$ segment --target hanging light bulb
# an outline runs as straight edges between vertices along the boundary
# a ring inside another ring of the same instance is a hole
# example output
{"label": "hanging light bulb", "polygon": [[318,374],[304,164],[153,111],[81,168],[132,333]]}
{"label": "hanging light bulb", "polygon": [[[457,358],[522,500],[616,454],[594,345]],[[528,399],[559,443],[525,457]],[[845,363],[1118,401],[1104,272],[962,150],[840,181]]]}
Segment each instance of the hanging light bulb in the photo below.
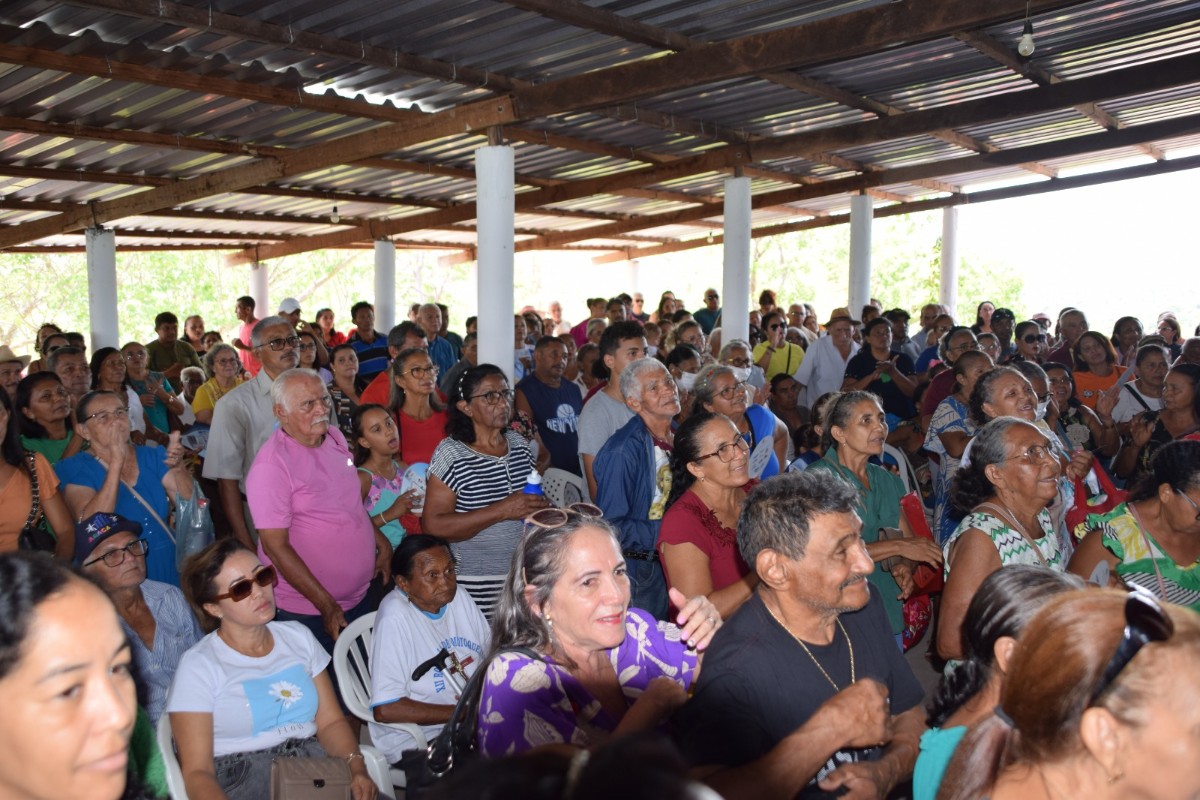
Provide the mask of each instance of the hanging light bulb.
{"label": "hanging light bulb", "polygon": [[1023,33],[1019,40],[1017,48],[1019,54],[1023,57],[1029,58],[1035,51],[1035,43],[1033,37],[1033,29],[1031,21],[1027,18],[1024,24]]}
{"label": "hanging light bulb", "polygon": [[337,225],[340,221],[340,216],[338,212],[338,208],[336,204],[333,207],[331,216],[330,217],[330,222]]}

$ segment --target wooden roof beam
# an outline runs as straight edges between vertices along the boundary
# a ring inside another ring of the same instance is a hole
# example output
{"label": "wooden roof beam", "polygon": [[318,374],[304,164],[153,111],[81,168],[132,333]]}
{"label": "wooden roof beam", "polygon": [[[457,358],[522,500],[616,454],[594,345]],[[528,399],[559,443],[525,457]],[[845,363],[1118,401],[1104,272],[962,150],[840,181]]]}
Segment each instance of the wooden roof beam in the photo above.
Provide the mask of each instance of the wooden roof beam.
{"label": "wooden roof beam", "polygon": [[[607,193],[634,186],[642,186],[776,158],[781,158],[921,134],[936,130],[1019,117],[1073,105],[1083,99],[1091,100],[1141,93],[1192,81],[1200,71],[1200,55],[1189,55],[1037,89],[836,127],[816,130],[752,146],[733,145],[659,167],[635,169],[613,175],[578,181],[516,195],[516,209],[525,209]],[[354,240],[350,231],[260,248],[257,257],[270,258],[334,246]],[[444,218],[442,211],[386,222],[380,229],[396,234],[419,229]],[[455,214],[454,222],[474,218],[473,207],[465,203]],[[231,258],[231,263],[250,263],[257,254],[247,252]],[[936,175],[919,175],[910,179],[922,180]],[[828,193],[818,187],[817,196]],[[372,238],[360,232],[360,238]]]}
{"label": "wooden roof beam", "polygon": [[[942,0],[935,6],[932,2],[898,3],[810,23],[796,28],[753,35],[701,47],[675,55],[575,76],[517,91],[507,97],[470,102],[402,124],[390,125],[308,147],[284,157],[271,158],[106,202],[92,204],[87,215],[70,214],[0,230],[0,247],[7,247],[132,214],[138,214],[268,182],[332,165],[375,156],[440,137],[574,110],[611,105],[673,89],[680,89],[768,69],[784,69],[873,51],[902,42],[923,40],[1018,17],[1028,8],[1038,12],[1073,4],[1064,0]],[[374,232],[359,227],[340,239],[319,241],[313,249],[343,244]]]}

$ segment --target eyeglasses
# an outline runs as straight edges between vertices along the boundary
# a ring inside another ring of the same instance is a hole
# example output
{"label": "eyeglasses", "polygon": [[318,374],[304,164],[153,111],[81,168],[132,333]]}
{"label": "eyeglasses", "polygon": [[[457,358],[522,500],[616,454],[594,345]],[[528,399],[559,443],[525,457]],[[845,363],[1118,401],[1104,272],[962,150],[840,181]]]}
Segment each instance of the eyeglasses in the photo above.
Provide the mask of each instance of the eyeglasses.
{"label": "eyeglasses", "polygon": [[148,357],[148,352],[144,351],[133,351],[125,354],[124,358],[128,361],[137,361],[146,360]]}
{"label": "eyeglasses", "polygon": [[121,548],[115,548],[92,560],[85,562],[80,566],[86,567],[101,561],[108,567],[116,567],[124,563],[127,555],[131,555],[135,557],[143,557],[148,552],[149,544],[146,539],[142,538],[134,541]]}
{"label": "eyeglasses", "polygon": [[737,438],[730,442],[721,445],[716,451],[697,457],[693,463],[696,463],[716,456],[723,463],[729,463],[740,454],[749,453],[749,444],[740,435]]}
{"label": "eyeglasses", "polygon": [[90,422],[94,420],[101,424],[106,424],[110,418],[119,419],[123,416],[128,415],[128,407],[119,407],[109,411],[101,411],[87,416],[86,421]]}
{"label": "eyeglasses", "polygon": [[549,530],[561,527],[567,523],[572,517],[579,517],[595,519],[603,517],[603,511],[597,506],[587,503],[575,503],[563,508],[548,508],[539,510],[525,519],[526,526]]}
{"label": "eyeglasses", "polygon": [[1036,463],[1053,458],[1053,454],[1048,445],[1033,445],[1021,454],[1003,459],[1006,461],[1022,460],[1028,463]]}
{"label": "eyeglasses", "polygon": [[1046,334],[1027,334],[1021,338],[1027,344],[1032,344],[1036,342],[1046,343],[1047,339]]}
{"label": "eyeglasses", "polygon": [[214,365],[219,366],[227,366],[236,365],[240,363],[238,358],[221,358],[214,361]]}
{"label": "eyeglasses", "polygon": [[950,347],[947,350],[978,350],[979,346],[977,342],[973,341],[969,341],[959,345]]}
{"label": "eyeglasses", "polygon": [[749,368],[752,364],[750,357],[743,357],[739,358],[730,358],[727,365],[741,368]]}
{"label": "eyeglasses", "polygon": [[1200,522],[1200,506],[1189,496],[1184,492],[1176,490],[1176,493],[1183,497],[1192,507],[1196,513],[1196,521]]}
{"label": "eyeglasses", "polygon": [[439,367],[432,365],[428,366],[420,366],[412,367],[407,370],[397,373],[402,376],[406,374],[410,374],[417,379],[421,379],[426,376],[437,377],[440,371]]}
{"label": "eyeglasses", "polygon": [[316,343],[310,343],[306,344],[302,344],[298,346],[298,349],[302,351],[315,351],[316,347]]}
{"label": "eyeglasses", "polygon": [[715,394],[726,400],[730,400],[740,392],[744,392],[747,383],[744,381],[738,381],[732,385],[716,391]]}
{"label": "eyeglasses", "polygon": [[468,401],[479,398],[483,399],[486,405],[490,406],[494,406],[501,403],[510,403],[513,397],[513,390],[496,390],[473,395],[467,397]]}
{"label": "eyeglasses", "polygon": [[259,345],[257,349],[264,347],[268,347],[274,351],[281,351],[287,348],[295,348],[299,346],[300,338],[295,335],[290,337],[273,339],[266,342],[262,345]]}
{"label": "eyeglasses", "polygon": [[214,596],[210,602],[217,602],[224,599],[230,599],[236,603],[246,599],[252,594],[254,584],[262,588],[273,587],[279,582],[276,569],[272,566],[265,566],[260,569],[249,579],[242,578],[233,582],[227,592]]}
{"label": "eyeglasses", "polygon": [[1168,640],[1174,633],[1173,623],[1153,596],[1144,590],[1135,589],[1127,598],[1124,609],[1126,622],[1121,642],[1104,670],[1100,681],[1089,700],[1089,707],[1095,705],[1098,699],[1107,691],[1118,676],[1144,646],[1150,643]]}

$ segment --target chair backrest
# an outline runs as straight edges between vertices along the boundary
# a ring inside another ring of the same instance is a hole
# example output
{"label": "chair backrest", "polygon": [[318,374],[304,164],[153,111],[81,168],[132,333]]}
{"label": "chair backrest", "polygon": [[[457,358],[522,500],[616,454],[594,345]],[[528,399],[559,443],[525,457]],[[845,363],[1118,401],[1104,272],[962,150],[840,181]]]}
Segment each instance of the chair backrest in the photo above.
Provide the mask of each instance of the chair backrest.
{"label": "chair backrest", "polygon": [[916,478],[915,473],[910,461],[902,450],[892,445],[885,443],[883,446],[884,453],[893,457],[899,467],[899,475],[904,485],[905,493],[920,489]]}
{"label": "chair backrest", "polygon": [[373,627],[376,614],[372,612],[357,619],[340,632],[331,658],[343,700],[348,710],[361,720],[368,722],[374,721],[370,706],[371,688],[371,678],[368,661],[371,653]]}
{"label": "chair backrest", "polygon": [[169,715],[164,712],[159,719],[156,731],[158,745],[164,761],[168,789],[172,800],[188,800],[181,769],[176,755],[170,723]]}
{"label": "chair backrest", "polygon": [[543,490],[548,501],[553,505],[561,508],[583,500],[583,489],[582,478],[568,471],[556,468],[549,468],[543,477]]}

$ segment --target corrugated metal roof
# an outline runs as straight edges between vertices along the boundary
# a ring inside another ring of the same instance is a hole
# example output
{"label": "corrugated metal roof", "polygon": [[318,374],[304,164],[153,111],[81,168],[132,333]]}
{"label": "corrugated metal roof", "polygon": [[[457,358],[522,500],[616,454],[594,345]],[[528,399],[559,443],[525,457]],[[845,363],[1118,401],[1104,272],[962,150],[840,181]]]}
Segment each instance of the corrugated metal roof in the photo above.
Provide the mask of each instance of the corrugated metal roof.
{"label": "corrugated metal roof", "polygon": [[[185,0],[178,6],[199,21],[185,22],[152,0],[31,0],[0,5],[0,49],[23,54],[0,61],[0,227],[0,234],[52,218],[56,208],[111,200],[200,175],[220,176],[255,164],[264,148],[298,151],[429,115],[523,87],[584,75],[600,80],[617,65],[652,65],[665,54],[663,39],[698,46],[893,9],[885,0],[565,0],[543,14],[497,0],[241,0],[212,7],[207,0]],[[729,163],[649,177],[589,194],[576,185],[722,150],[740,142],[753,147],[813,131],[845,131],[881,116],[902,116],[984,99],[1020,98],[1041,88],[1200,52],[1200,0],[1092,0],[1033,15],[1037,51],[1027,63],[1012,52],[1023,25],[1019,11],[1005,22],[943,36],[896,41],[867,54],[764,74],[733,76],[629,100],[618,108],[573,108],[509,126],[521,195],[550,185],[568,196],[518,213],[518,229],[559,234],[564,245],[633,248],[651,243],[607,235],[583,241],[586,230],[613,231],[611,219],[636,237],[673,240],[701,236],[720,215],[696,218],[698,204],[722,196]],[[875,172],[915,167],[933,179],[878,187],[878,204],[938,197],[948,185],[965,191],[1121,166],[1192,153],[1200,146],[1200,128],[1183,127],[1150,143],[1070,152],[1070,139],[1200,115],[1199,81],[1101,99],[1093,108],[1062,107],[913,134],[884,136],[819,152],[776,150],[749,171],[755,197]],[[170,214],[140,213],[110,223],[139,242],[241,248],[251,239],[293,242],[349,229],[363,220],[413,220],[475,199],[474,152],[488,140],[482,131],[461,130],[348,164],[328,163],[271,183],[179,203]],[[809,186],[802,201],[757,209],[754,224],[769,225],[813,214],[846,213],[851,195],[837,183],[825,194]],[[1066,141],[1065,148],[1031,166],[968,167],[949,173],[955,158]],[[471,246],[474,235],[467,220],[399,233],[402,241]],[[78,247],[81,233],[60,230],[20,242]],[[664,224],[655,216],[689,216]],[[335,204],[342,223],[329,222]]]}

